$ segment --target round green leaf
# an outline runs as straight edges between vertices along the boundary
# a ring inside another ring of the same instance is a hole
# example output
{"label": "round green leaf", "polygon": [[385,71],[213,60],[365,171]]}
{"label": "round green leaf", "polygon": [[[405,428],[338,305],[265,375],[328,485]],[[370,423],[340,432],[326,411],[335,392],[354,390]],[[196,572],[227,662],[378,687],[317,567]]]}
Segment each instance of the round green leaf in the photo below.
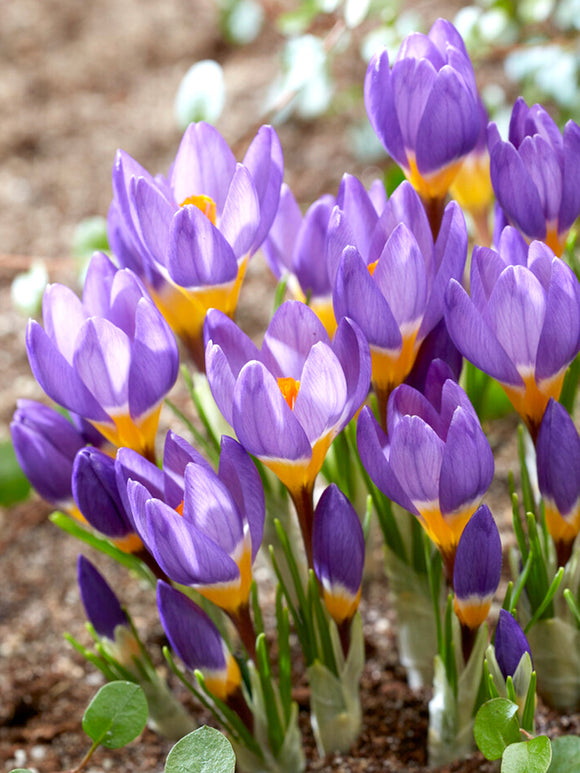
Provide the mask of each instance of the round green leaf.
{"label": "round green leaf", "polygon": [[571,735],[569,736],[563,736],[552,740],[552,758],[548,773],[571,773],[576,770],[580,770],[580,736]]}
{"label": "round green leaf", "polygon": [[143,691],[139,685],[124,681],[115,681],[104,685],[95,696],[87,708],[82,721],[83,731],[98,745],[102,745],[110,749],[120,748],[135,739],[143,730],[147,721],[148,711],[147,702]]}
{"label": "round green leaf", "polygon": [[518,706],[510,700],[503,698],[494,698],[483,705],[477,713],[474,726],[474,735],[478,747],[487,759],[492,760],[499,759],[508,745],[520,742],[521,738],[519,723],[517,716]]}
{"label": "round green leaf", "polygon": [[[507,747],[502,758],[501,773],[547,773],[549,768],[552,755],[550,740],[547,736],[539,736],[527,742],[515,743]],[[568,768],[566,773],[571,773],[572,768]]]}
{"label": "round green leaf", "polygon": [[171,750],[166,760],[165,773],[234,773],[236,762],[234,751],[229,741],[222,733],[215,729],[204,725],[181,739]]}

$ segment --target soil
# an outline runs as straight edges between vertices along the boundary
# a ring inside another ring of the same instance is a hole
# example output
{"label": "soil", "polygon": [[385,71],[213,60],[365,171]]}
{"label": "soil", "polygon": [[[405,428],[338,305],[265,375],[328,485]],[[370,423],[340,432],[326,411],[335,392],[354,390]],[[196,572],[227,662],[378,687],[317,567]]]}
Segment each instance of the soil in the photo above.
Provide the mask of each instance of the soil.
{"label": "soil", "polygon": [[[8,437],[8,424],[18,397],[43,398],[30,374],[24,350],[25,319],[12,309],[8,288],[15,274],[28,268],[34,255],[46,258],[51,279],[74,282],[75,267],[70,255],[74,227],[84,217],[106,213],[111,198],[110,173],[116,147],[122,147],[153,172],[167,170],[181,137],[173,119],[173,100],[181,77],[195,60],[215,57],[224,67],[228,93],[226,108],[218,126],[240,157],[257,127],[267,87],[278,68],[282,39],[273,25],[282,3],[264,2],[268,20],[256,43],[241,49],[225,45],[220,34],[216,6],[211,0],[91,0],[2,0],[0,30],[0,270],[0,440]],[[36,497],[0,514],[0,771],[27,766],[44,773],[67,770],[79,764],[89,745],[80,727],[83,710],[102,682],[100,674],[84,662],[61,637],[66,630],[88,644],[75,576],[78,544],[47,521],[49,508]],[[363,731],[351,754],[318,759],[309,727],[305,700],[300,715],[308,757],[308,770],[354,772],[425,770],[428,691],[412,692],[398,663],[395,639],[396,623],[388,602],[379,543],[372,549],[362,607],[368,658],[363,677]],[[325,192],[335,192],[345,170],[370,180],[377,170],[356,160],[349,147],[348,130],[364,117],[360,100],[311,124],[293,118],[278,127],[286,159],[286,179],[303,205]],[[158,653],[163,639],[149,591],[118,566],[87,550],[87,555],[106,573],[151,649]],[[99,750],[86,769],[92,773],[113,768],[122,773],[159,771],[171,745],[146,730],[140,740],[119,751]],[[271,307],[273,282],[257,258],[241,294],[240,323],[255,333]],[[513,456],[514,421],[509,420],[492,429],[492,443],[499,459],[494,495],[498,510],[505,511],[507,470]],[[365,70],[354,45],[335,67],[342,89],[360,89]],[[559,717],[539,707],[538,731],[556,734],[580,731],[580,716]],[[461,3],[414,3],[427,25],[439,15],[452,15]],[[476,755],[442,771],[491,771],[497,768]],[[176,684],[176,690],[200,723],[211,721]]]}

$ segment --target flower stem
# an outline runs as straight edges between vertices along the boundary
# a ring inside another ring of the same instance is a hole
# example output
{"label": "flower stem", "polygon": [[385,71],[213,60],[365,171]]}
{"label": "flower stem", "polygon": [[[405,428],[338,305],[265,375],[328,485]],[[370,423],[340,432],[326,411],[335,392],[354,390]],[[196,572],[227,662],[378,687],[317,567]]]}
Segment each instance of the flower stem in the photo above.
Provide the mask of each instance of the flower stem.
{"label": "flower stem", "polygon": [[296,510],[302,535],[309,568],[314,569],[312,551],[312,540],[314,513],[313,497],[313,485],[304,486],[297,492],[289,491]]}

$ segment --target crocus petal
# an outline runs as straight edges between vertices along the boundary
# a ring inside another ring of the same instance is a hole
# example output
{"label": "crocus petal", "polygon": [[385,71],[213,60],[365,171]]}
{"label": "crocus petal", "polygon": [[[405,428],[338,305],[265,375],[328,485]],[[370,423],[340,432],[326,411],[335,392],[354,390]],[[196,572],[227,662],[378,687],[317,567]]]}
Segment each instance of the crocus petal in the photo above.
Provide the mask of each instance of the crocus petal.
{"label": "crocus petal", "polygon": [[232,248],[222,233],[217,229],[200,209],[193,205],[186,205],[179,210],[173,218],[169,236],[167,266],[170,276],[176,284],[186,287],[221,284],[234,280],[238,270],[237,261]]}
{"label": "crocus petal", "polygon": [[53,284],[47,286],[44,293],[42,306],[43,310],[43,319],[46,333],[69,363],[72,363],[76,346],[79,330],[89,315],[82,305],[81,301],[71,289],[61,284]]}
{"label": "crocus petal", "polygon": [[519,374],[505,351],[465,291],[456,280],[451,280],[445,298],[445,318],[448,330],[454,344],[462,354],[479,368],[493,377],[505,383],[521,386],[523,382]]}
{"label": "crocus petal", "polygon": [[226,661],[223,640],[212,620],[192,601],[182,593],[160,580],[157,589],[157,600],[161,623],[173,649],[190,670],[222,671],[226,669]]}
{"label": "crocus petal", "polygon": [[88,619],[99,636],[107,638],[113,642],[115,638],[115,629],[118,625],[129,626],[129,621],[114,592],[101,574],[89,560],[80,554],[77,564],[77,574],[81,599]]}
{"label": "crocus petal", "polygon": [[281,189],[279,206],[272,225],[265,240],[262,245],[262,251],[270,269],[278,280],[286,270],[291,270],[294,245],[302,223],[302,213],[291,190],[288,185],[284,183]]}
{"label": "crocus petal", "polygon": [[451,514],[480,499],[491,483],[494,471],[493,453],[478,421],[471,416],[465,414],[461,408],[457,408],[448,430],[441,466],[438,498],[442,514]]}
{"label": "crocus petal", "polygon": [[[146,500],[151,497],[163,499],[165,488],[165,477],[163,471],[156,465],[146,459],[140,454],[132,449],[126,448],[120,448],[117,452],[115,460],[115,472],[118,491],[126,514],[130,521],[133,528],[136,529],[133,513],[135,502],[130,500],[128,492],[128,484],[131,479],[141,485],[141,492],[143,508]],[[175,505],[179,504],[183,498],[182,493]]]}
{"label": "crocus petal", "polygon": [[58,350],[41,326],[36,321],[32,320],[28,324],[26,336],[26,346],[31,369],[35,378],[48,396],[61,405],[93,421],[106,421],[108,417],[101,406],[89,391],[75,370]]}
{"label": "crocus petal", "polygon": [[546,226],[539,196],[528,171],[522,159],[512,144],[498,141],[490,151],[490,172],[492,183],[497,199],[508,216],[524,233],[530,237],[543,239],[546,234]]}
{"label": "crocus petal", "polygon": [[145,298],[150,302],[150,297],[142,284],[135,274],[129,270],[117,270],[110,285],[108,313],[103,316],[126,333],[132,341],[135,337],[135,319],[137,306],[141,300]]}
{"label": "crocus petal", "polygon": [[185,485],[183,518],[191,523],[204,534],[211,539],[228,554],[232,555],[243,539],[243,525],[240,514],[225,484],[221,482],[214,471],[194,464],[189,464],[185,471]]}
{"label": "crocus petal", "polygon": [[531,652],[529,644],[523,630],[515,619],[508,611],[501,609],[499,614],[499,618],[495,634],[495,639],[494,643],[496,659],[504,677],[513,676],[516,671],[521,659],[526,652],[531,656]]}
{"label": "crocus petal", "polygon": [[397,432],[392,439],[391,446],[390,461],[393,472],[410,499],[414,502],[416,507],[421,503],[428,503],[437,502],[439,497],[438,481],[445,447],[443,442],[432,428],[418,417],[414,416],[405,416],[400,419]]}
{"label": "crocus petal", "polygon": [[80,512],[93,527],[106,536],[114,538],[125,536],[133,531],[132,523],[127,515],[118,490],[114,462],[109,456],[94,448],[82,448],[76,456],[72,472],[72,493]]}
{"label": "crocus petal", "polygon": [[325,257],[327,236],[329,225],[329,221],[334,201],[332,196],[324,196],[310,206],[305,215],[294,246],[292,271],[296,274],[302,290],[305,295],[309,293],[315,296],[326,294],[330,294],[332,286]]}
{"label": "crocus petal", "polygon": [[473,93],[467,90],[463,80],[451,66],[445,66],[439,72],[431,89],[417,130],[416,141],[416,157],[418,170],[425,175],[438,170],[466,154],[473,149],[477,140],[479,125],[477,103]]}
{"label": "crocus petal", "polygon": [[363,464],[370,477],[380,490],[390,499],[412,513],[418,515],[416,508],[401,486],[392,469],[390,450],[386,436],[368,406],[365,406],[361,412],[357,426],[357,444],[360,457]]}
{"label": "crocus petal", "polygon": [[161,498],[172,507],[176,508],[182,501],[184,497],[184,479],[186,467],[190,463],[202,466],[210,473],[214,470],[204,457],[184,439],[170,430],[165,439],[163,462],[164,484],[164,496],[160,496],[152,492],[154,497]]}
{"label": "crocus petal", "polygon": [[494,594],[499,584],[501,574],[502,552],[500,536],[494,519],[487,505],[481,505],[472,516],[465,527],[459,542],[456,555],[453,583],[455,594],[461,598],[468,598],[472,596],[484,597]]}
{"label": "crocus petal", "polygon": [[221,440],[221,449],[219,465],[219,478],[227,487],[239,511],[249,525],[252,547],[252,562],[254,559],[262,542],[265,514],[265,501],[263,485],[254,463],[240,444],[232,438],[224,435]]}
{"label": "crocus petal", "polygon": [[346,381],[347,393],[347,399],[339,426],[339,430],[348,423],[359,409],[366,398],[369,390],[372,367],[370,352],[368,344],[359,326],[353,320],[343,317],[339,324],[332,343],[332,347],[342,367]]}
{"label": "crocus petal", "polygon": [[129,407],[131,416],[135,419],[139,418],[160,402],[176,381],[179,364],[179,353],[173,333],[152,302],[144,298],[138,302],[135,312],[135,337],[128,379]]}
{"label": "crocus petal", "polygon": [[87,271],[83,288],[82,303],[86,311],[91,315],[108,317],[110,311],[111,291],[115,277],[119,273],[117,269],[105,253],[97,252],[91,258]]}
{"label": "crocus petal", "polygon": [[540,134],[532,137],[527,136],[519,147],[518,151],[531,177],[539,196],[545,220],[549,222],[556,220],[561,205],[562,183],[562,172],[556,155],[551,145]]}
{"label": "crocus petal", "polygon": [[472,301],[479,311],[483,312],[502,271],[507,267],[501,256],[494,250],[490,248],[475,245],[473,249],[471,264],[470,287]]}
{"label": "crocus petal", "polygon": [[564,129],[563,139],[564,149],[564,164],[562,186],[562,200],[558,218],[558,231],[563,234],[571,227],[580,212],[580,181],[577,171],[580,166],[580,128],[574,121],[568,121]]}
{"label": "crocus petal", "polygon": [[283,155],[281,145],[276,131],[270,126],[262,126],[244,156],[243,163],[252,177],[259,201],[260,213],[260,219],[251,248],[251,252],[255,252],[260,246],[266,237],[277,213],[283,176]]}
{"label": "crocus petal", "polygon": [[212,126],[203,122],[188,125],[181,142],[171,172],[170,183],[174,192],[176,203],[179,204],[192,195],[206,195],[215,201],[218,212],[223,209],[231,179],[235,173],[236,163],[233,153],[219,132]]}
{"label": "crocus petal", "polygon": [[390,197],[375,227],[369,248],[369,260],[372,261],[378,258],[389,236],[399,223],[404,223],[413,234],[424,257],[428,275],[434,274],[435,270],[432,266],[433,240],[432,234],[424,207],[417,193],[411,184],[405,179],[395,190]]}
{"label": "crocus petal", "polygon": [[396,162],[404,167],[408,167],[408,161],[400,125],[397,117],[387,49],[384,49],[372,58],[366,73],[364,88],[364,97],[365,105],[370,122],[375,132],[389,153]]}
{"label": "crocus petal", "polygon": [[444,428],[437,410],[424,394],[406,384],[402,384],[393,391],[389,398],[387,417],[389,437],[392,437],[401,419],[406,415],[417,416],[434,429],[440,437],[444,437]]}
{"label": "crocus petal", "polygon": [[552,264],[552,274],[547,296],[545,318],[537,349],[536,376],[539,381],[555,374],[572,361],[580,349],[580,284],[571,269],[559,259],[554,258]]}
{"label": "crocus petal", "polygon": [[541,423],[536,444],[538,481],[542,497],[554,501],[560,514],[564,517],[569,514],[577,504],[580,497],[580,437],[572,419],[562,405],[550,399]]}
{"label": "crocus petal", "polygon": [[329,336],[315,313],[305,304],[298,301],[287,301],[281,305],[272,318],[266,331],[263,342],[260,359],[275,377],[291,377],[297,380],[301,378],[303,367],[313,345],[319,341],[330,344]]}
{"label": "crocus petal", "polygon": [[368,256],[370,240],[377,220],[377,213],[366,190],[358,178],[352,175],[344,174],[338,191],[336,203],[347,215],[355,239],[354,243],[363,257]]}
{"label": "crocus petal", "polygon": [[260,458],[268,458],[293,460],[308,459],[311,455],[311,446],[305,431],[288,405],[271,373],[260,362],[249,362],[242,370],[235,386],[233,405],[233,425],[239,440],[247,451]]}
{"label": "crocus petal", "polygon": [[105,410],[119,410],[126,411],[128,402],[128,378],[131,361],[131,342],[126,334],[107,320],[99,318],[89,318],[79,332],[77,346],[73,362],[75,369],[88,388]]}
{"label": "crocus petal", "polygon": [[140,178],[135,181],[134,190],[135,204],[138,215],[138,220],[143,240],[154,259],[165,266],[168,244],[168,234],[172,218],[176,210],[175,204],[169,202],[160,189],[154,182],[144,178]]}
{"label": "crocus petal", "polygon": [[418,131],[429,97],[437,78],[436,69],[430,60],[413,58],[403,59],[398,59],[393,66],[391,74],[391,83],[393,91],[393,98],[404,144],[407,149],[415,149],[418,137]]}
{"label": "crocus petal", "polygon": [[336,318],[349,317],[359,325],[371,346],[387,349],[397,349],[403,344],[400,330],[387,302],[374,281],[356,248],[348,246],[344,251],[336,278],[333,296],[333,302]]}
{"label": "crocus petal", "polygon": [[461,281],[467,257],[467,230],[464,216],[456,202],[450,202],[445,209],[438,236],[434,248],[434,269],[436,273],[430,289],[429,297],[417,338],[422,339],[432,330],[442,317],[444,312],[444,295],[450,279],[453,278]]}
{"label": "crocus petal", "polygon": [[336,428],[342,414],[347,398],[347,387],[345,377],[340,362],[330,347],[319,341],[312,347],[304,365],[300,381],[300,386],[294,406],[294,415],[304,429],[312,445],[328,431]]}
{"label": "crocus petal", "polygon": [[219,229],[231,247],[237,261],[248,252],[255,241],[255,237],[260,221],[260,207],[257,193],[249,171],[242,164],[238,164],[229,188],[222,215],[219,221]]}

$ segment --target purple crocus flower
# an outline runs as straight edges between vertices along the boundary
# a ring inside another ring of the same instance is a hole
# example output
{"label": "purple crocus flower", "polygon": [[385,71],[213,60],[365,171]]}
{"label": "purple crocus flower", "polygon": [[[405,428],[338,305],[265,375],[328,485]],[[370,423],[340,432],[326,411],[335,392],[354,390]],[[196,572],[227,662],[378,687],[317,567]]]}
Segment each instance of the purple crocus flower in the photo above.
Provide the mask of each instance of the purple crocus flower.
{"label": "purple crocus flower", "polygon": [[108,537],[120,548],[127,552],[140,552],[143,548],[142,542],[136,534],[132,523],[127,514],[118,490],[114,460],[108,455],[95,448],[86,447],[80,450],[75,457],[72,473],[72,493],[76,504],[80,512],[89,524],[99,532]]}
{"label": "purple crocus flower", "polygon": [[572,120],[568,121],[562,134],[553,120],[541,105],[535,104],[530,108],[521,96],[514,105],[509,128],[509,142],[502,142],[496,124],[490,124],[488,133],[491,179],[496,196],[507,217],[531,240],[535,239],[545,241],[558,256],[562,255],[568,231],[580,213],[580,178],[578,174],[580,163],[580,127]]}
{"label": "purple crocus flower", "polygon": [[337,325],[332,306],[332,290],[337,266],[327,264],[327,253],[330,249],[334,256],[337,252],[336,239],[332,235],[336,228],[335,222],[338,217],[341,223],[343,245],[352,244],[357,245],[362,254],[366,256],[373,231],[379,216],[387,202],[384,186],[381,180],[374,180],[368,192],[355,176],[344,174],[336,198],[330,195],[324,195],[312,204],[303,217],[291,190],[285,183],[282,187],[279,209],[269,234],[263,246],[263,252],[272,271],[279,280],[285,272],[290,274],[290,290],[297,299],[304,301],[308,298],[309,305],[319,317],[330,336],[334,334]]}
{"label": "purple crocus flower", "polygon": [[71,478],[73,463],[77,451],[85,446],[86,439],[65,417],[52,408],[31,400],[19,400],[10,426],[13,445],[17,460],[32,485],[44,499],[54,506],[70,511],[75,508],[72,501]]}
{"label": "purple crocus flower", "polygon": [[444,311],[444,292],[451,278],[461,279],[467,255],[467,232],[463,214],[456,203],[452,202],[446,207],[438,237],[433,241],[424,207],[410,184],[405,181],[391,197],[375,229],[366,260],[355,247],[345,247],[336,276],[333,297],[336,318],[347,316],[359,324],[369,343],[372,359],[372,381],[379,403],[381,418],[384,427],[386,405],[389,395],[410,373],[422,342],[442,318]]}
{"label": "purple crocus flower", "polygon": [[537,466],[539,487],[544,501],[547,528],[555,542],[559,565],[565,565],[571,554],[573,543],[580,530],[580,437],[572,419],[562,405],[550,399],[540,426],[537,443]]}
{"label": "purple crocus flower", "polygon": [[67,287],[57,284],[47,286],[43,300],[44,329],[32,319],[27,328],[26,342],[29,360],[34,375],[47,394],[58,403],[89,420],[113,445],[133,447],[146,455],[153,456],[155,437],[162,400],[176,380],[178,367],[178,350],[173,334],[136,276],[129,270],[117,270],[105,254],[96,253],[91,260],[86,279],[82,301]]}
{"label": "purple crocus flower", "polygon": [[112,248],[121,262],[138,272],[173,330],[184,340],[198,367],[204,369],[202,332],[204,316],[208,308],[215,307],[230,315],[234,314],[241,284],[249,257],[254,254],[266,237],[277,210],[283,174],[283,161],[281,147],[274,128],[267,126],[260,127],[241,164],[237,164],[231,150],[217,129],[201,121],[187,128],[167,178],[153,177],[123,150],[117,153],[113,173],[114,200],[109,217],[109,237]]}
{"label": "purple crocus flower", "polygon": [[498,623],[496,628],[494,646],[496,659],[505,680],[509,676],[514,676],[523,656],[527,653],[531,656],[530,646],[524,633],[519,624],[511,614],[505,610],[501,608]]}
{"label": "purple crocus flower", "polygon": [[426,531],[440,551],[445,562],[449,581],[453,576],[453,566],[458,542],[465,527],[492,480],[494,468],[493,454],[475,412],[465,392],[450,378],[441,383],[441,370],[437,361],[428,374],[424,395],[407,385],[401,385],[391,395],[388,407],[388,438],[367,406],[360,414],[357,434],[360,457],[371,478],[385,495],[418,517]]}
{"label": "purple crocus flower", "polygon": [[542,416],[550,397],[558,398],[566,369],[580,349],[580,284],[571,269],[554,255],[547,245],[536,241],[528,247],[523,238],[515,229],[508,227],[502,232],[498,251],[481,247],[474,247],[471,268],[471,299],[457,281],[452,280],[446,294],[446,321],[449,334],[460,352],[480,369],[498,380],[535,439]]}
{"label": "purple crocus flower", "polygon": [[214,624],[202,609],[182,593],[164,582],[158,581],[157,600],[161,622],[172,648],[191,671],[199,670],[204,675],[206,688],[219,699],[226,702],[240,688],[241,676],[239,666],[227,648],[225,643]]}
{"label": "purple crocus flower", "polygon": [[500,582],[502,561],[502,549],[500,536],[494,519],[487,505],[481,505],[466,524],[458,544],[455,561],[453,579],[453,587],[455,595],[454,606],[455,611],[462,624],[471,629],[476,629],[483,623],[487,616],[495,593]]}
{"label": "purple crocus flower", "polygon": [[312,494],[314,483],[332,440],[349,422],[366,398],[370,380],[371,363],[368,346],[356,323],[342,318],[332,342],[315,313],[299,301],[288,301],[278,309],[267,328],[261,350],[225,315],[215,309],[209,312],[205,325],[207,376],[212,393],[221,412],[234,429],[242,445],[274,472],[287,487],[297,508],[308,557],[311,565],[312,513]]}
{"label": "purple crocus flower", "polygon": [[[261,480],[254,464],[242,447],[232,438],[223,435],[218,474],[205,460],[188,453],[174,437],[165,452],[166,468],[157,475],[140,464],[129,451],[121,449],[117,459],[119,479],[127,481],[126,490],[135,529],[158,564],[170,579],[182,585],[193,586],[204,596],[226,611],[235,622],[250,654],[254,652],[255,638],[249,616],[248,601],[252,579],[252,565],[261,543],[265,513],[265,502]],[[151,477],[153,485],[149,487],[147,477]]]}
{"label": "purple crocus flower", "polygon": [[99,636],[115,642],[117,630],[119,626],[130,630],[128,617],[122,608],[117,597],[102,575],[90,561],[80,554],[76,565],[81,599],[88,619]]}
{"label": "purple crocus flower", "polygon": [[338,625],[349,624],[358,607],[360,599],[365,551],[364,537],[359,518],[351,503],[335,484],[331,484],[323,493],[317,505],[315,512],[313,534],[313,557],[315,573],[321,585],[325,605],[330,615]]}
{"label": "purple crocus flower", "polygon": [[443,199],[464,157],[475,147],[480,127],[477,89],[472,65],[460,34],[450,22],[439,18],[426,36],[415,32],[404,39],[391,70],[386,49],[374,55],[368,67],[365,83],[365,103],[370,122],[389,154],[403,169],[407,177],[425,200]]}

